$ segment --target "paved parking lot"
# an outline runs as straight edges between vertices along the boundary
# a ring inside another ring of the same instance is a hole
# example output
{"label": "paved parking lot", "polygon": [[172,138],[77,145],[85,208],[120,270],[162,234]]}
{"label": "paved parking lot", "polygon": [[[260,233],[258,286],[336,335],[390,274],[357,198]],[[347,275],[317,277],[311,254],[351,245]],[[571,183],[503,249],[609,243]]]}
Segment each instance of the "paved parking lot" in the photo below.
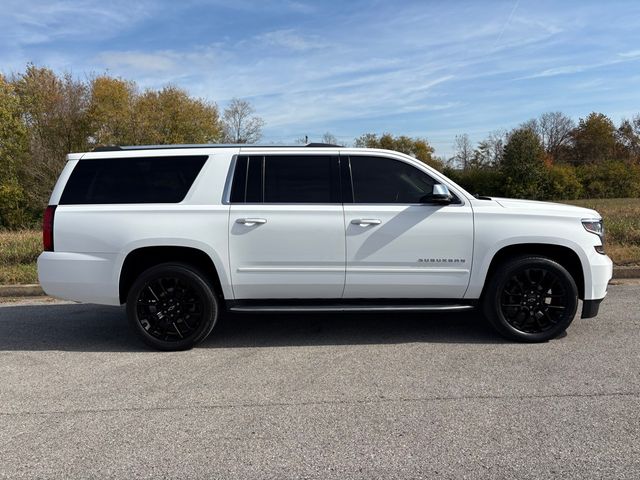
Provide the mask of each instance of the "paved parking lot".
{"label": "paved parking lot", "polygon": [[598,318],[575,321],[566,336],[546,344],[530,345],[507,343],[493,333],[475,314],[419,315],[412,314],[378,315],[234,316],[226,318],[202,346],[186,353],[158,353],[143,348],[128,330],[124,309],[74,304],[5,304],[0,309],[0,477],[67,478],[426,478],[640,478],[640,285],[613,286]]}

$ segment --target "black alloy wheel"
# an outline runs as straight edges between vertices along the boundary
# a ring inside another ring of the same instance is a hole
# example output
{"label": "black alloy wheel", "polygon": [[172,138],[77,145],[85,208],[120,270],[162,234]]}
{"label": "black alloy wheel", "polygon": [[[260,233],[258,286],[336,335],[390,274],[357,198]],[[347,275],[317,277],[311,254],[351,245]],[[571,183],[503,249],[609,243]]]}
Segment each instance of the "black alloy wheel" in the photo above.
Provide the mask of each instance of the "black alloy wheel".
{"label": "black alloy wheel", "polygon": [[520,257],[501,266],[490,281],[484,300],[485,315],[498,332],[509,338],[522,341],[536,342],[545,341],[556,337],[569,326],[575,315],[578,302],[577,288],[574,280],[567,270],[555,261],[542,257]]}
{"label": "black alloy wheel", "polygon": [[131,326],[146,344],[161,350],[183,350],[191,348],[209,335],[218,316],[218,304],[214,293],[203,275],[189,265],[179,264],[162,264],[144,271],[133,285],[129,293],[127,303],[127,312]]}

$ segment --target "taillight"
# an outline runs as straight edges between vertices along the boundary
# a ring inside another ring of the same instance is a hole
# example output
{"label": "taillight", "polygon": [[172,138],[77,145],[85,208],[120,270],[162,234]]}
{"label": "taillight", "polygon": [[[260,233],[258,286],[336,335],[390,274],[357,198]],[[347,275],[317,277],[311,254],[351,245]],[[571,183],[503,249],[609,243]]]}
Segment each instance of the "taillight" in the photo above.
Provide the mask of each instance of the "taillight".
{"label": "taillight", "polygon": [[49,205],[45,210],[43,217],[43,247],[44,251],[54,251],[53,233],[54,218],[56,206],[54,205]]}

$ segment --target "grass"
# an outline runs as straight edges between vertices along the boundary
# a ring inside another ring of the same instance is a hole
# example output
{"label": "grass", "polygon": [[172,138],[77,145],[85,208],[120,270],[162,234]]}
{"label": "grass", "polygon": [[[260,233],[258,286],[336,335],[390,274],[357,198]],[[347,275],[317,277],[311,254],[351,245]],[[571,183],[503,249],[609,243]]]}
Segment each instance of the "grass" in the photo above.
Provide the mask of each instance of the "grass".
{"label": "grass", "polygon": [[[640,198],[573,200],[564,202],[597,210],[603,216],[605,223],[606,240],[605,247],[607,252],[616,265],[640,265]],[[18,231],[0,231],[0,285],[37,283],[37,274],[35,262],[42,249],[42,239],[40,230],[22,230]]]}
{"label": "grass", "polygon": [[605,249],[616,265],[640,265],[640,198],[622,198],[616,199],[573,200],[565,202],[597,210],[603,216],[605,227]]}
{"label": "grass", "polygon": [[36,230],[22,230],[18,231],[0,231],[0,284],[24,284],[37,283],[36,259],[42,250],[42,235],[40,231]]}

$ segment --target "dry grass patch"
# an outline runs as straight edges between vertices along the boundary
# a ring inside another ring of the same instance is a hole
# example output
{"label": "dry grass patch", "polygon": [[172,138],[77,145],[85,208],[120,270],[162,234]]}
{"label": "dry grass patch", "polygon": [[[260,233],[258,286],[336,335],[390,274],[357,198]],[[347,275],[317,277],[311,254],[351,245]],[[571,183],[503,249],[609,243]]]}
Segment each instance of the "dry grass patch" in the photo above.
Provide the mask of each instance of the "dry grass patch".
{"label": "dry grass patch", "polygon": [[37,283],[36,259],[42,250],[42,235],[40,231],[36,230],[23,230],[19,231],[0,231],[0,284],[22,284]]}
{"label": "dry grass patch", "polygon": [[605,227],[605,249],[616,265],[640,265],[640,198],[622,198],[620,199],[605,199],[575,200],[565,202],[596,210],[603,216]]}

